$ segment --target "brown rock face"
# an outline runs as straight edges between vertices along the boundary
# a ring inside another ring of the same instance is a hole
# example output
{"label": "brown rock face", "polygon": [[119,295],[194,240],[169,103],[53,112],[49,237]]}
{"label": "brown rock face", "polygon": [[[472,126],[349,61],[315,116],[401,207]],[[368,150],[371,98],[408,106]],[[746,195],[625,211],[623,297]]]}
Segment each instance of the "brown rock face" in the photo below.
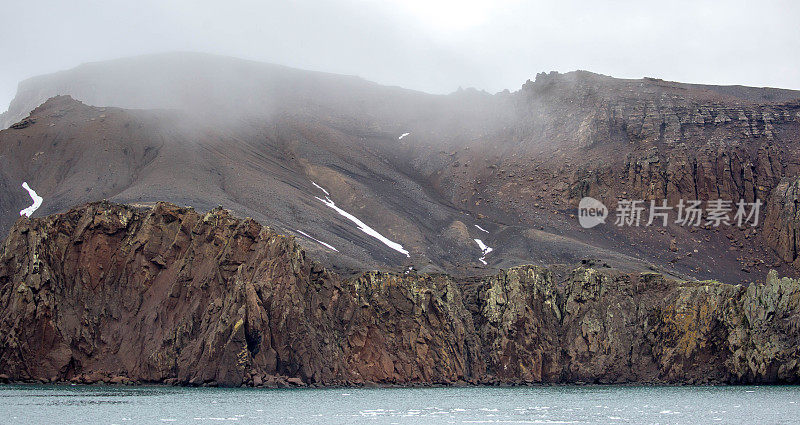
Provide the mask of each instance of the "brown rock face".
{"label": "brown rock face", "polygon": [[782,181],[772,192],[768,206],[764,229],[764,240],[788,263],[792,263],[799,269],[800,267],[800,178],[792,180]]}
{"label": "brown rock face", "polygon": [[12,380],[107,382],[159,382],[190,385],[350,385],[374,382],[386,384],[578,382],[800,382],[800,282],[771,274],[763,285],[735,286],[712,282],[674,282],[656,274],[624,274],[606,269],[521,266],[491,276],[458,281],[448,276],[367,272],[345,280],[308,259],[292,238],[282,236],[250,219],[239,220],[220,208],[205,214],[163,203],[147,210],[99,201],[58,215],[16,222],[0,256],[0,373]]}
{"label": "brown rock face", "polygon": [[109,380],[118,375],[139,381],[236,385],[275,381],[275,376],[294,377],[310,383],[341,384],[361,382],[448,382],[473,375],[473,368],[481,363],[469,346],[476,346],[470,315],[457,300],[460,296],[453,282],[443,277],[401,277],[374,272],[345,283],[305,257],[292,238],[280,236],[250,219],[237,220],[221,209],[203,215],[167,204],[144,210],[97,202],[59,216],[19,223],[6,243],[1,268],[3,311],[0,369],[17,379],[58,379]]}

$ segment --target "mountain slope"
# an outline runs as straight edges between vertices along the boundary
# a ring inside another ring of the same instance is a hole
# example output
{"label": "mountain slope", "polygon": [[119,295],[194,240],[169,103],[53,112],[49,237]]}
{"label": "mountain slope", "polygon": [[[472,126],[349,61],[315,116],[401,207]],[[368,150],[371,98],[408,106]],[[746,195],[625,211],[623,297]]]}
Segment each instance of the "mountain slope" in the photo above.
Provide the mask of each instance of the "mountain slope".
{"label": "mountain slope", "polygon": [[[86,103],[63,97],[51,99],[14,127],[0,132],[1,227],[5,231],[31,201],[19,185],[26,180],[45,200],[36,216],[65,210],[74,204],[101,199],[144,204],[165,200],[206,210],[219,204],[297,237],[310,254],[344,274],[371,268],[401,270],[445,271],[457,275],[488,274],[497,268],[517,265],[589,262],[633,271],[656,270],[682,278],[711,278],[744,283],[762,280],[770,267],[790,276],[798,273],[792,193],[782,189],[800,174],[800,93],[786,90],[691,85],[651,79],[621,80],[585,72],[541,74],[517,91],[492,95],[468,89],[441,97],[373,84],[359,79],[199,54],[154,55],[93,64],[24,82],[8,116],[27,116],[20,112],[54,94],[68,94]],[[614,227],[614,209],[621,198],[666,200],[673,205],[682,199],[762,200],[765,204],[759,227]],[[611,211],[608,224],[583,230],[575,216],[578,201],[587,194],[603,201]],[[494,250],[484,253],[476,239]]]}

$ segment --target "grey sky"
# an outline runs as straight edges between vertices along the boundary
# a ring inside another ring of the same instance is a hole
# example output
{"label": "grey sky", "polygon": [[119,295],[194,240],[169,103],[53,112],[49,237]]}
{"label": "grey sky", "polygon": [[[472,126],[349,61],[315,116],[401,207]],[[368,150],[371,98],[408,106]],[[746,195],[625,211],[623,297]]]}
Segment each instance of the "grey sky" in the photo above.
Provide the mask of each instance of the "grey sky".
{"label": "grey sky", "polygon": [[29,2],[4,0],[0,6],[0,50],[4,55],[0,73],[0,111],[5,110],[20,80],[35,75],[73,67],[81,63],[148,53],[179,50],[210,52],[316,70],[356,75],[381,83],[440,93],[452,92],[459,86],[472,86],[494,92],[507,88],[513,90],[540,71],[584,69],[618,77],[635,78],[649,76],[686,82],[764,86],[800,89],[800,1],[656,1],[553,1],[397,0],[263,1],[233,0],[43,1]]}

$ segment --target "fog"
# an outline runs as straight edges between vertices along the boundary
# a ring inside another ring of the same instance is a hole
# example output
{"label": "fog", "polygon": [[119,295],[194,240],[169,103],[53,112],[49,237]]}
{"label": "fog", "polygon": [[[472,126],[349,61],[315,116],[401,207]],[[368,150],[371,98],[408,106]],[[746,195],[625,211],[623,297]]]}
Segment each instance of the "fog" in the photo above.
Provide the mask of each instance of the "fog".
{"label": "fog", "polygon": [[71,68],[82,63],[164,51],[193,51],[214,53],[314,70],[356,75],[376,82],[436,93],[448,93],[462,86],[495,92],[507,88],[513,90],[540,71],[584,69],[617,77],[634,78],[648,76],[686,82],[764,86],[800,89],[800,3],[788,1],[733,2],[695,1],[660,2],[622,1],[611,2],[577,1],[546,2],[450,0],[371,1],[367,0],[227,1],[49,1],[5,3],[0,14],[0,47],[4,53],[0,74],[0,111],[5,110],[20,80],[36,75]]}

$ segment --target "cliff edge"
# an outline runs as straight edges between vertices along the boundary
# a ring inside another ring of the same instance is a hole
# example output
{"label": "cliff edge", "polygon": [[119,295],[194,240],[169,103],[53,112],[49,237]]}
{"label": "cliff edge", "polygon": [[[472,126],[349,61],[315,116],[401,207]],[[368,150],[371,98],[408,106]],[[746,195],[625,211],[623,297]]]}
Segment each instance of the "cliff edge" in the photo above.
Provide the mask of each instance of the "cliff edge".
{"label": "cliff edge", "polygon": [[57,215],[17,221],[0,251],[0,378],[11,381],[149,383],[240,386],[400,384],[655,383],[800,383],[800,281],[770,274],[765,284],[732,285],[716,282],[679,282],[654,274],[625,274],[604,267],[524,266],[504,270],[493,276],[458,280],[443,274],[396,274],[372,271],[345,279],[308,258],[292,237],[281,235],[251,219],[238,219],[220,207],[204,214],[163,202],[150,209],[96,201]]}

